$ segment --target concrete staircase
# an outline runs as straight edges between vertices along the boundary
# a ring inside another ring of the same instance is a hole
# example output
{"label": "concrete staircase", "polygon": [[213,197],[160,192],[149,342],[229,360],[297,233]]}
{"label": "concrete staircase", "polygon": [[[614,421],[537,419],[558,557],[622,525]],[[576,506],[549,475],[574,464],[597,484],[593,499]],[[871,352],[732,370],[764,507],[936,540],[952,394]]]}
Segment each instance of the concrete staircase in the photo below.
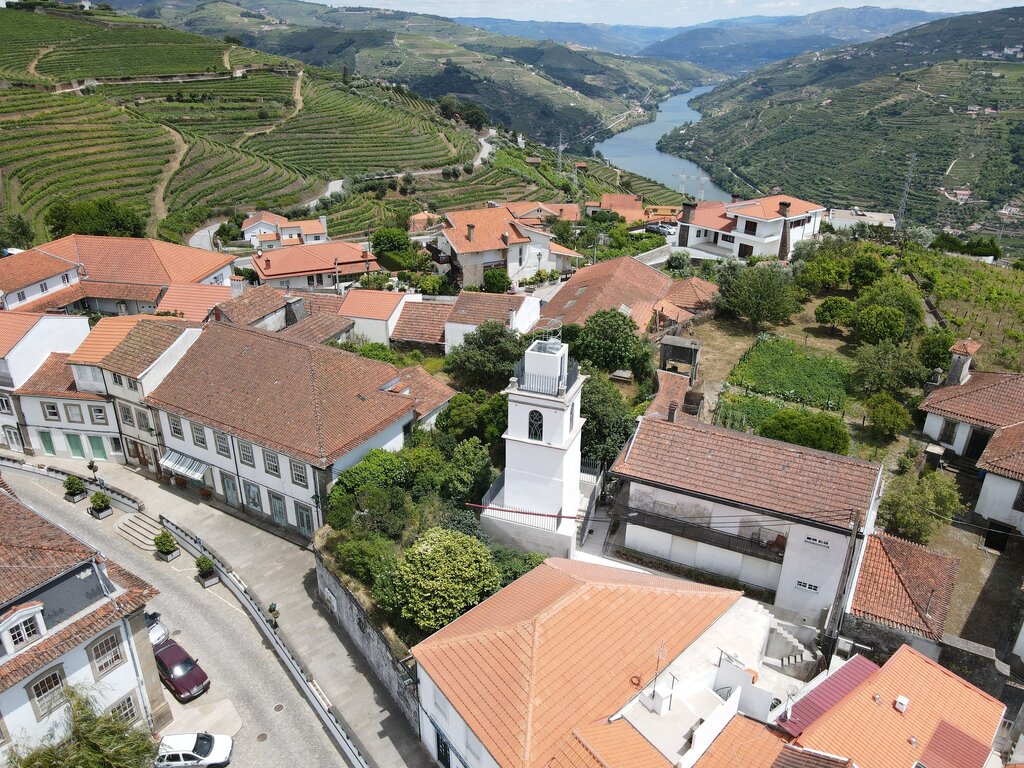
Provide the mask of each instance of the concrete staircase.
{"label": "concrete staircase", "polygon": [[807,680],[817,671],[818,655],[814,650],[808,648],[798,639],[786,629],[785,624],[772,616],[764,663],[767,666],[791,677]]}
{"label": "concrete staircase", "polygon": [[145,551],[156,551],[152,540],[161,530],[160,524],[154,519],[143,513],[132,513],[122,517],[116,527],[117,532],[128,541],[137,547]]}

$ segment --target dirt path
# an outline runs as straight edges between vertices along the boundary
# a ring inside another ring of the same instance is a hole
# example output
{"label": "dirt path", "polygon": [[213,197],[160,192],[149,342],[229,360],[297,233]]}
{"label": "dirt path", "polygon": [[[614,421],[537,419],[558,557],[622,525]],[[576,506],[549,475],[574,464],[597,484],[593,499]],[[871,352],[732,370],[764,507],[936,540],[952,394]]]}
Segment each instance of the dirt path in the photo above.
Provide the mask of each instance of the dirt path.
{"label": "dirt path", "polygon": [[33,76],[37,76],[36,68],[39,61],[43,56],[54,50],[54,46],[47,46],[39,49],[39,51],[35,58],[32,59],[27,66],[27,71]]}
{"label": "dirt path", "polygon": [[178,169],[188,149],[188,145],[177,131],[164,125],[165,130],[170,133],[175,145],[175,153],[161,175],[154,193],[153,209],[147,229],[147,236],[156,238],[158,225],[168,213],[164,198],[170,179]]}
{"label": "dirt path", "polygon": [[232,71],[232,66],[230,60],[230,53],[234,48],[236,46],[231,46],[223,52],[222,58],[225,69]]}
{"label": "dirt path", "polygon": [[247,139],[253,136],[265,134],[272,132],[292,118],[298,115],[303,108],[304,104],[302,92],[301,88],[304,71],[299,70],[293,88],[293,99],[295,103],[294,109],[280,120],[276,122],[267,128],[251,131],[243,132],[241,136],[233,142],[233,146],[237,147],[241,147]]}

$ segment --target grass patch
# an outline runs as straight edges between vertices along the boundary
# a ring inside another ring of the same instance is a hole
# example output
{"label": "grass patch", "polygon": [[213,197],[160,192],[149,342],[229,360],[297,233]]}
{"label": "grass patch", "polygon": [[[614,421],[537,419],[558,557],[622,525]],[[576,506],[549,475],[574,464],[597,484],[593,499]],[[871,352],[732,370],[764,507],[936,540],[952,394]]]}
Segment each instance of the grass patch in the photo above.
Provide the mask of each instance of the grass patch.
{"label": "grass patch", "polygon": [[729,375],[728,382],[760,394],[778,397],[788,401],[838,411],[845,405],[848,370],[843,362],[834,357],[810,354],[799,349],[794,341],[764,334],[749,348]]}
{"label": "grass patch", "polygon": [[756,395],[746,395],[734,392],[723,392],[720,398],[715,420],[716,425],[740,431],[755,430],[766,420],[784,408],[784,404]]}

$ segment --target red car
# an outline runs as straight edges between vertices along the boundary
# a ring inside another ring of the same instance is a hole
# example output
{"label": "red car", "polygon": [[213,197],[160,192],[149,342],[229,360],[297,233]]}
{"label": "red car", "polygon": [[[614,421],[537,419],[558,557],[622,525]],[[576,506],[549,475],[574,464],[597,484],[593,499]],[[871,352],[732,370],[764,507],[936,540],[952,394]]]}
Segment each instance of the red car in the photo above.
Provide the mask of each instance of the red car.
{"label": "red car", "polygon": [[159,675],[162,681],[178,701],[185,702],[194,699],[207,691],[211,685],[207,675],[198,664],[198,660],[193,658],[174,640],[168,639],[153,647]]}

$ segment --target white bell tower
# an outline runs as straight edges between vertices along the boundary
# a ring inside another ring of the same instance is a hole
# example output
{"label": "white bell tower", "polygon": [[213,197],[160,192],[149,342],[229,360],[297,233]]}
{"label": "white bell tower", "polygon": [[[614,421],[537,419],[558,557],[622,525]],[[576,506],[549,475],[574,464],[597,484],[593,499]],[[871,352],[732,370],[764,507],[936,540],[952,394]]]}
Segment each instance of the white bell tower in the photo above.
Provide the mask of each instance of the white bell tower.
{"label": "white bell tower", "polygon": [[[505,392],[508,396],[508,427],[503,436],[506,444],[506,458],[503,503],[506,507],[542,515],[561,516],[556,522],[560,535],[568,531],[575,537],[576,517],[580,501],[581,429],[584,421],[580,415],[581,389],[586,377],[580,374],[577,364],[569,358],[567,345],[557,338],[535,340],[527,350]],[[550,528],[554,522],[551,517],[523,517],[521,523]]]}

